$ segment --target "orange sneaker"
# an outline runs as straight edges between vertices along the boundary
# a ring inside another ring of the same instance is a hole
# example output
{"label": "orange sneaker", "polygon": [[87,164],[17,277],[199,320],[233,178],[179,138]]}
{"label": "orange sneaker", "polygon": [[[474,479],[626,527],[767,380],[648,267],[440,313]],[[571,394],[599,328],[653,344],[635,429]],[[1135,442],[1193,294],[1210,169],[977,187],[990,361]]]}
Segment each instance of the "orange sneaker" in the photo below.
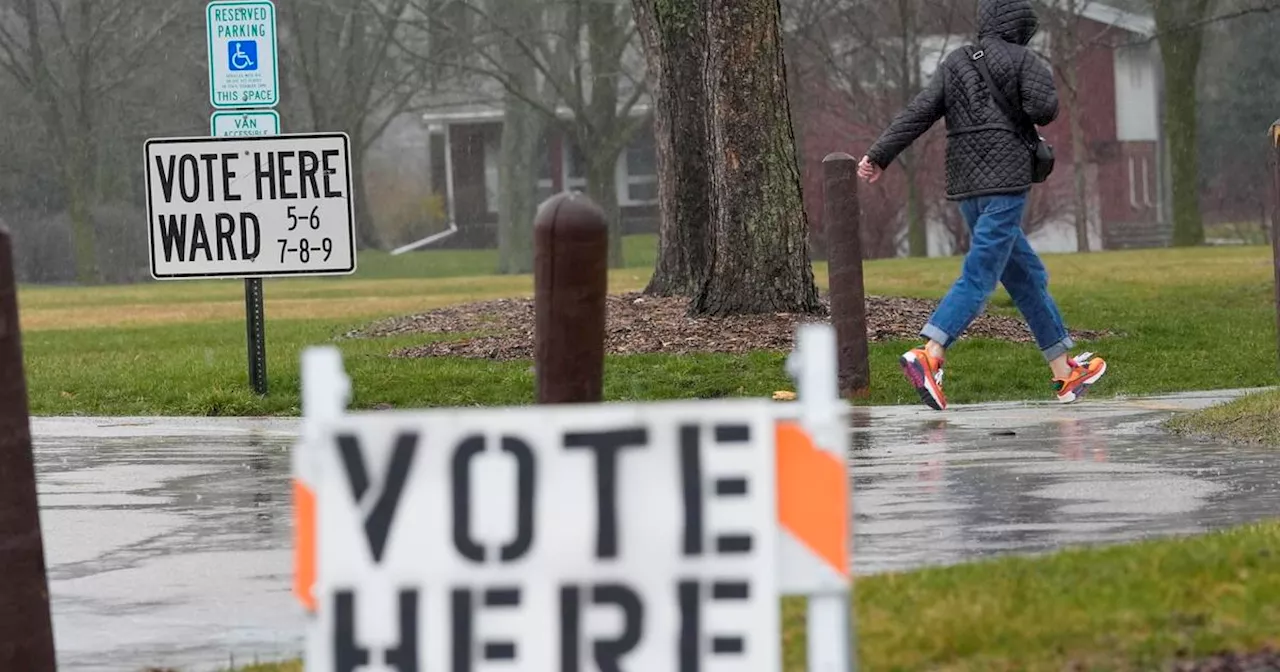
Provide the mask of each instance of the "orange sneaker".
{"label": "orange sneaker", "polygon": [[928,354],[925,348],[921,347],[909,351],[900,357],[900,365],[905,375],[918,392],[923,403],[935,410],[944,410],[947,404],[942,385],[944,359],[935,358]]}
{"label": "orange sneaker", "polygon": [[1072,368],[1070,375],[1065,379],[1054,378],[1053,383],[1058,401],[1064,403],[1071,403],[1085,396],[1091,386],[1097,382],[1105,373],[1107,369],[1107,364],[1103,359],[1094,357],[1092,353],[1084,353],[1079,356],[1068,360]]}

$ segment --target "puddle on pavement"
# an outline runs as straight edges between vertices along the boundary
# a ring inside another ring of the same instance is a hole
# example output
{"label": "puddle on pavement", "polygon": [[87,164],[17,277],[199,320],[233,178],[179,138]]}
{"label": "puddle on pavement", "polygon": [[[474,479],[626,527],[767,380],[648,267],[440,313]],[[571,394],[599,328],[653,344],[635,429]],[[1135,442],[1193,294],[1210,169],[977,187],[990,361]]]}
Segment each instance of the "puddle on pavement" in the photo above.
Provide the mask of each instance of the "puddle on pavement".
{"label": "puddle on pavement", "polygon": [[79,432],[68,431],[64,420],[50,436],[41,433],[42,420],[34,421],[42,521],[50,576],[59,669],[70,671],[135,672],[147,665],[168,665],[194,671],[241,663],[299,655],[303,621],[289,590],[291,574],[288,434],[230,432],[214,427],[171,426],[168,435],[148,426],[138,438],[120,434],[124,423],[101,429],[86,421]]}
{"label": "puddle on pavement", "polygon": [[1280,451],[1237,446],[1217,446],[1166,435],[1155,425],[1189,402],[1175,397],[1168,400],[1069,407],[1009,407],[1000,411],[977,409],[941,419],[902,409],[868,409],[854,431],[853,469],[855,573],[867,574],[968,561],[1005,553],[1037,553],[1077,544],[1123,542],[1165,535],[1196,533],[1280,515]]}
{"label": "puddle on pavement", "polygon": [[[169,665],[190,672],[300,655],[304,619],[291,594],[289,456],[297,422],[233,420],[37,420],[33,422],[60,669],[66,672],[135,672],[147,665]],[[852,418],[850,455],[854,504],[854,572],[865,574],[960,562],[1006,553],[1038,553],[1073,544],[1118,542],[1160,535],[1197,532],[1280,515],[1280,452],[1178,441],[1151,426],[1177,408],[1204,406],[1218,398],[1185,396],[1125,403],[1051,407],[1008,405],[951,409],[944,415],[913,408],[858,408]]]}

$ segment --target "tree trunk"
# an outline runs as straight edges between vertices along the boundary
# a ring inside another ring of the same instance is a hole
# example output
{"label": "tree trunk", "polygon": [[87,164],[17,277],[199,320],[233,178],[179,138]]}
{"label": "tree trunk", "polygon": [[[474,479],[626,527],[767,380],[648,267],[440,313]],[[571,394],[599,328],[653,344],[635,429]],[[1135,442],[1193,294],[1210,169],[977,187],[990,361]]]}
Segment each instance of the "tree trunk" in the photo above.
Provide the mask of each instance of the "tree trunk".
{"label": "tree trunk", "polygon": [[[547,124],[542,113],[531,100],[538,100],[537,70],[517,40],[511,39],[501,44],[499,51],[503,71],[511,84],[505,94],[505,114],[502,129],[498,173],[498,236],[499,258],[498,274],[531,274],[533,267],[533,247],[532,226],[537,213],[537,189],[540,141]],[[533,0],[509,0],[496,6],[503,19],[503,30],[539,30],[542,26],[541,3]]]}
{"label": "tree trunk", "polygon": [[[1164,47],[1166,66],[1166,93],[1164,111],[1172,174],[1173,222],[1173,245],[1178,246],[1193,246],[1204,243],[1204,233],[1199,204],[1199,171],[1195,71],[1198,61],[1178,52],[1178,48],[1165,41]],[[1173,37],[1175,43],[1182,39]]]}
{"label": "tree trunk", "polygon": [[74,9],[76,92],[74,99],[74,128],[69,129],[72,153],[70,159],[71,171],[69,189],[70,202],[68,208],[72,226],[78,283],[95,284],[101,279],[97,257],[96,227],[91,210],[97,201],[99,180],[97,174],[98,155],[94,125],[93,97],[91,92],[94,76],[95,58],[92,49],[91,33],[94,23],[94,4],[88,0],[79,0]]}
{"label": "tree trunk", "polygon": [[587,193],[603,211],[608,226],[609,246],[609,268],[620,268],[624,266],[622,213],[619,205],[616,171],[617,162],[620,154],[609,151],[599,151],[591,153],[585,157],[586,164],[585,168],[587,188]]}
{"label": "tree trunk", "polygon": [[532,272],[533,264],[532,228],[537,209],[537,165],[539,140],[545,127],[541,112],[510,92],[507,96],[505,120],[502,129],[498,176],[499,226],[499,274],[523,274]]}
{"label": "tree trunk", "polygon": [[658,178],[660,220],[658,254],[653,275],[645,290],[646,294],[662,296],[692,296],[704,282],[711,253],[709,143],[706,112],[708,100],[703,74],[706,62],[707,36],[705,22],[707,0],[633,0],[637,25],[642,38],[649,74],[649,84],[654,105],[654,133]]}
{"label": "tree trunk", "polygon": [[[919,51],[919,35],[916,30],[916,4],[910,0],[899,0],[897,7],[899,17],[901,46],[900,57],[900,106],[905,108],[919,92],[920,86],[917,68],[920,62]],[[919,170],[914,161],[917,154],[910,146],[901,153],[901,161],[906,181],[908,243],[909,257],[928,257],[928,233],[919,180]]]}
{"label": "tree trunk", "polygon": [[923,203],[923,198],[918,182],[918,167],[915,163],[913,153],[908,149],[903,152],[903,159],[901,163],[906,181],[906,187],[909,257],[928,257],[928,234]]}
{"label": "tree trunk", "polygon": [[1072,59],[1066,66],[1066,75],[1065,90],[1070,118],[1069,128],[1072,144],[1072,163],[1074,182],[1074,215],[1077,240],[1077,248],[1079,252],[1090,252],[1091,246],[1089,236],[1089,210],[1086,173],[1087,163],[1087,151],[1082,123],[1077,84],[1078,80],[1078,71],[1076,60]]}
{"label": "tree trunk", "polygon": [[93,197],[92,192],[92,181],[88,171],[81,165],[83,157],[72,157],[66,171],[66,184],[68,192],[68,212],[71,228],[77,282],[82,285],[95,285],[99,281],[96,232],[92,214]]}
{"label": "tree trunk", "polygon": [[352,182],[355,200],[354,207],[356,220],[355,224],[356,242],[358,250],[381,249],[372,213],[367,196],[364,158],[366,153],[356,145],[354,140],[356,136],[353,135],[353,145],[350,149],[351,157]]}
{"label": "tree trunk", "polygon": [[618,6],[613,2],[591,2],[585,8],[588,39],[588,64],[591,70],[588,132],[580,139],[579,146],[590,149],[586,157],[586,175],[588,194],[602,208],[608,224],[609,268],[623,267],[623,225],[618,200],[618,186],[616,178],[617,161],[627,142],[618,142],[626,124],[618,115],[619,88],[619,68],[628,33],[618,18]]}
{"label": "tree trunk", "polygon": [[1172,174],[1173,242],[1174,246],[1191,246],[1204,244],[1204,232],[1199,203],[1199,170],[1197,114],[1197,73],[1201,55],[1203,29],[1199,24],[1205,15],[1212,0],[1187,0],[1181,3],[1170,0],[1152,1],[1165,74],[1164,120]]}
{"label": "tree trunk", "polygon": [[782,48],[779,0],[709,0],[707,13],[708,61],[706,71],[710,108],[712,198],[711,207],[714,236],[711,270],[691,306],[692,313],[719,316],[762,313],[816,313],[822,310],[810,260],[793,131],[785,81],[785,62]]}

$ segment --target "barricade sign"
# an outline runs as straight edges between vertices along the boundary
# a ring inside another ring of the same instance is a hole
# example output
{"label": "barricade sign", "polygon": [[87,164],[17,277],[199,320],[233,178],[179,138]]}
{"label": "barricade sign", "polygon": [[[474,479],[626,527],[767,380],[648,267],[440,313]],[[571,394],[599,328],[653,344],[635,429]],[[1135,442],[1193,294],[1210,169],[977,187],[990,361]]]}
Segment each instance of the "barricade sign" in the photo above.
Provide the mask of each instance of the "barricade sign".
{"label": "barricade sign", "polygon": [[151,139],[146,142],[148,221],[152,274],[155,279],[223,278],[351,274],[356,268],[353,200],[348,136],[343,132],[252,137]]}
{"label": "barricade sign", "polygon": [[[782,669],[779,596],[798,593],[837,608],[809,629],[811,669],[848,671],[850,663],[847,472],[842,457],[816,443],[803,418],[786,418],[777,403],[756,399],[354,413],[342,411],[349,388],[336,349],[316,348],[303,353],[304,428],[294,459],[297,548],[295,592],[310,614],[305,665],[308,672],[457,672],[511,669],[532,672],[635,670],[775,672]],[[836,406],[824,406],[828,421],[841,422]]]}

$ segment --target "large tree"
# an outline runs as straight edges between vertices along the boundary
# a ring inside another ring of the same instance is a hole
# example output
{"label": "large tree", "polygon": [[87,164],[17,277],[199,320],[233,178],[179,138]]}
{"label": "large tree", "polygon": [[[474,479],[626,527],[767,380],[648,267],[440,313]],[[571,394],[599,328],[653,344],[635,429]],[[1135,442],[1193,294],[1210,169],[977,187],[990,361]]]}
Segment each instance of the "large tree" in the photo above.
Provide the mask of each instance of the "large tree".
{"label": "large tree", "polygon": [[1197,112],[1197,75],[1201,58],[1205,19],[1215,0],[1148,0],[1154,13],[1164,68],[1164,121],[1172,174],[1173,222],[1173,244],[1179,246],[1200,245],[1205,239],[1199,199],[1200,177]]}
{"label": "large tree", "polygon": [[[704,59],[700,80],[706,105],[681,107],[677,117],[668,106],[690,82],[674,78],[671,70],[662,70],[656,95],[660,115],[668,114],[668,128],[688,129],[687,144],[667,148],[676,152],[703,151],[710,183],[674,181],[675,201],[694,188],[708,194],[705,246],[682,250],[686,261],[708,252],[700,270],[690,269],[692,294],[691,312],[716,316],[773,312],[815,312],[821,309],[810,260],[789,100],[788,102],[779,0],[635,0],[639,14],[654,22],[657,33],[644,41],[646,48],[660,50],[648,60],[666,66],[673,56],[688,48],[695,59]],[[670,253],[671,246],[663,244],[659,255]],[[698,244],[697,236],[684,237]]]}
{"label": "large tree", "polygon": [[543,0],[498,0],[492,12],[480,12],[497,34],[496,54],[492,61],[504,76],[500,81],[505,85],[504,108],[498,176],[499,256],[499,274],[525,274],[533,271],[533,246],[532,223],[536,213],[540,141],[548,124],[548,118],[543,113],[546,97],[539,89],[537,65],[529,56],[529,45],[524,41],[530,35],[542,36],[546,17]]}
{"label": "large tree", "polygon": [[679,1],[635,0],[636,18],[642,36],[654,106],[654,136],[658,168],[660,221],[658,259],[646,293],[663,296],[692,296],[702,285],[708,270],[711,251],[711,191],[707,109],[708,96],[703,74],[707,59],[706,0],[683,0]]}

